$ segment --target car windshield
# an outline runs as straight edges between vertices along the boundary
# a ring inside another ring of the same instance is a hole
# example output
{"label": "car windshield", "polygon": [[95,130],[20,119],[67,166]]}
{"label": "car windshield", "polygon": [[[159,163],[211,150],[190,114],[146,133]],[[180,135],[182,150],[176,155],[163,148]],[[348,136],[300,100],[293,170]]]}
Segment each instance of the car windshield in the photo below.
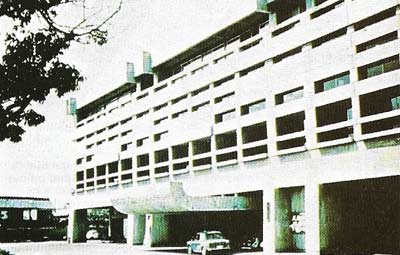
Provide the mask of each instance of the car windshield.
{"label": "car windshield", "polygon": [[222,239],[224,238],[221,233],[216,232],[214,233],[207,233],[207,239]]}

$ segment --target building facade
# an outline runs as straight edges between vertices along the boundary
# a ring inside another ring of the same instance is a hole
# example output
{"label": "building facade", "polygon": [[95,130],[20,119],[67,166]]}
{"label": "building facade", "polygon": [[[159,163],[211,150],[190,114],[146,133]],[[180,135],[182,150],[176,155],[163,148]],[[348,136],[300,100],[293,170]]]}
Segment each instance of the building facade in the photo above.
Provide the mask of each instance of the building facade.
{"label": "building facade", "polygon": [[257,2],[257,10],[169,59],[152,67],[149,53],[144,54],[144,73],[134,76],[132,65],[128,65],[128,81],[109,93],[78,109],[75,142],[77,147],[75,192],[69,228],[70,241],[83,240],[85,208],[112,207],[127,215],[126,237],[129,244],[161,245],[184,245],[197,230],[221,230],[235,243],[245,236],[256,236],[263,240],[265,253],[349,254],[400,253],[400,145],[400,46],[398,36],[400,29],[400,3],[396,0],[270,0]]}

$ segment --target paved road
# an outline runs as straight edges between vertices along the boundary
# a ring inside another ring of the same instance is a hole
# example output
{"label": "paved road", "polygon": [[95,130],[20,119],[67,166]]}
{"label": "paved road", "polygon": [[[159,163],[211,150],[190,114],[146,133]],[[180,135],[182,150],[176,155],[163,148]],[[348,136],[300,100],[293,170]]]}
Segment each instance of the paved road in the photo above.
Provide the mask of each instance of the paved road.
{"label": "paved road", "polygon": [[[180,254],[178,255],[186,254],[186,250],[176,250],[166,249],[161,251],[159,250],[145,250],[140,246],[133,246],[129,247],[125,244],[117,244],[109,243],[93,242],[74,244],[68,244],[65,242],[57,242],[52,241],[48,242],[32,243],[33,242],[25,243],[0,243],[0,248],[9,251],[13,254],[18,255],[90,255],[134,255],[138,254],[151,255],[173,255]],[[261,255],[261,252],[247,252],[241,254],[250,255]]]}

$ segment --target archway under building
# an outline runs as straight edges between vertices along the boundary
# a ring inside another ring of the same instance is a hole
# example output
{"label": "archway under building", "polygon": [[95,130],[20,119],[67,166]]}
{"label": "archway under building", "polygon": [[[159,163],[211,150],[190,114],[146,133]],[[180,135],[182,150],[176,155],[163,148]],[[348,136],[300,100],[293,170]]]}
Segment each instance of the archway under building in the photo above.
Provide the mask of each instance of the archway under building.
{"label": "archway under building", "polygon": [[400,244],[399,240],[400,234],[400,176],[377,178],[326,184],[320,185],[320,238],[321,254],[400,254]]}

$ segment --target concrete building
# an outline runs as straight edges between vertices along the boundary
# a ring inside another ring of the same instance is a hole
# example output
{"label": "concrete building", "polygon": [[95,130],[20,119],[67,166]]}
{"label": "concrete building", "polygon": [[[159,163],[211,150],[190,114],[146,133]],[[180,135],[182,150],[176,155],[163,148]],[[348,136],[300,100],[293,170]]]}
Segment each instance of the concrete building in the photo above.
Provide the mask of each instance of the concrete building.
{"label": "concrete building", "polygon": [[111,207],[127,215],[126,235],[128,244],[163,245],[184,245],[197,230],[220,230],[234,243],[247,236],[257,236],[264,241],[264,254],[293,253],[322,254],[400,254],[400,68],[399,59],[400,3],[396,0],[258,0],[257,10],[169,59],[152,67],[149,53],[144,56],[144,73],[135,76],[131,64],[128,69],[128,81],[109,93],[78,109],[75,142],[77,146],[75,194],[69,228],[70,240],[81,241],[85,231],[84,217],[86,208]]}

